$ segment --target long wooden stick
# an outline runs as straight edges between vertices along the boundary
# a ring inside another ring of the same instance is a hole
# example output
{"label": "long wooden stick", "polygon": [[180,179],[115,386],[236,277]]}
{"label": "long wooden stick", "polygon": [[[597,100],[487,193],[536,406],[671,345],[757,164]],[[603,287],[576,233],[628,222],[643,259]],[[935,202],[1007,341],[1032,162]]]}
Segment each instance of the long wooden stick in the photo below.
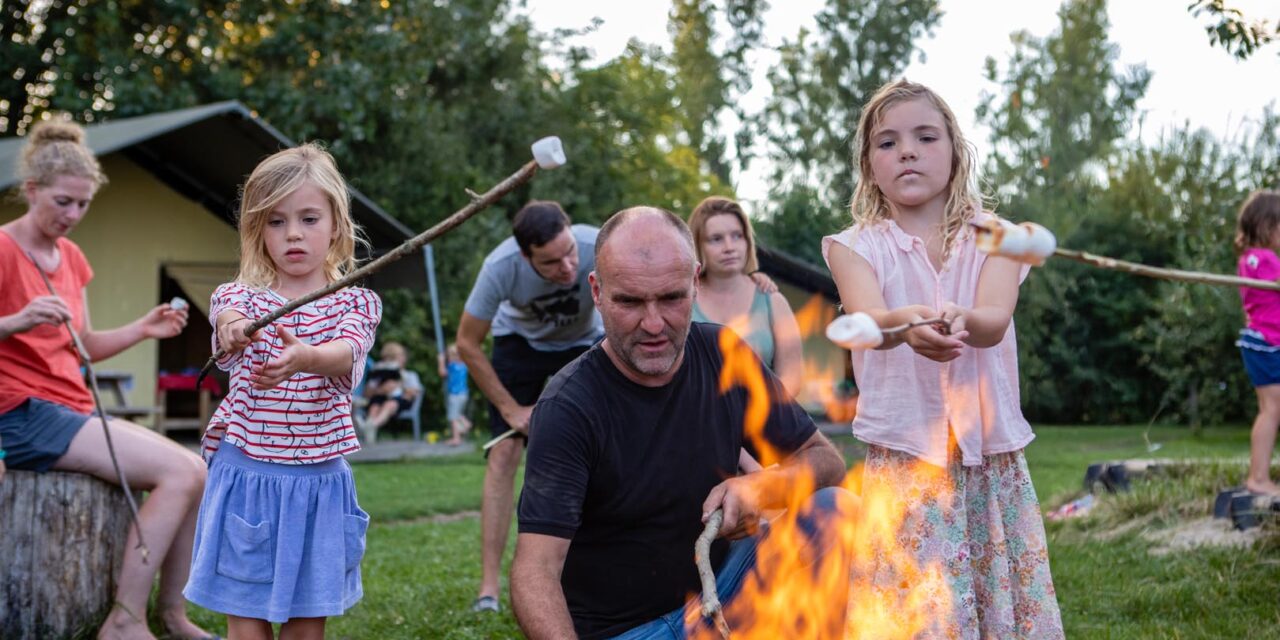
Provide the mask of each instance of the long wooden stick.
{"label": "long wooden stick", "polygon": [[[264,317],[253,321],[244,329],[246,335],[251,335],[287,314],[311,302],[348,286],[378,271],[387,265],[414,252],[455,228],[479,211],[488,207],[504,196],[531,179],[539,169],[537,161],[530,161],[519,170],[483,194],[475,194],[469,191],[473,198],[470,203],[422,233],[406,241],[395,249],[323,288],[292,300]],[[218,359],[227,355],[221,347],[203,367],[197,379],[196,389]]]}
{"label": "long wooden stick", "polygon": [[[117,458],[111,433],[108,427],[108,419],[102,404],[95,372],[88,352],[68,317],[63,323],[71,337],[77,355],[85,369],[89,380],[89,386],[95,406],[95,412],[101,423],[110,459],[129,506],[132,523],[137,534],[138,546],[144,564],[148,564],[149,550],[145,542],[139,521],[139,509],[132,490]],[[28,252],[27,255],[42,278],[50,294],[56,297],[58,295],[49,279],[32,254]]]}
{"label": "long wooden stick", "polygon": [[1228,275],[1175,269],[1160,268],[1070,249],[1056,248],[1054,254],[1058,256],[1100,268],[1119,271],[1153,278],[1227,286],[1242,287],[1280,291],[1280,282],[1254,279]]}

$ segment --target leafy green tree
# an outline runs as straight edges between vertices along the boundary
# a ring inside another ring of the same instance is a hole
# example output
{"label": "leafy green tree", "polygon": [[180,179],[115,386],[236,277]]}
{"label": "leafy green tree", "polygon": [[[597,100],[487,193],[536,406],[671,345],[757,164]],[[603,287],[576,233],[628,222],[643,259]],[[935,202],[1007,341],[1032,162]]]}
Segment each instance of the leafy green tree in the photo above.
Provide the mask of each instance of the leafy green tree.
{"label": "leafy green tree", "polygon": [[[768,74],[773,91],[758,122],[760,134],[767,141],[767,154],[776,168],[772,178],[771,207],[758,226],[763,240],[771,247],[821,265],[818,238],[848,225],[843,209],[850,202],[856,179],[851,157],[851,144],[863,106],[879,86],[899,75],[918,51],[918,39],[932,30],[942,15],[937,0],[829,0],[816,17],[816,30],[804,30],[780,47],[781,61]],[[808,233],[796,233],[808,224]]]}
{"label": "leafy green tree", "polygon": [[778,167],[775,183],[803,182],[821,191],[830,203],[849,203],[856,178],[850,160],[850,147],[862,106],[881,85],[899,75],[917,52],[917,39],[931,31],[942,15],[935,0],[829,0],[816,17],[817,25],[813,32],[804,30],[780,47],[781,62],[768,73],[773,93],[767,102],[761,126],[769,147],[768,154]]}
{"label": "leafy green tree", "polygon": [[[617,60],[592,68],[580,51],[567,51],[567,68],[552,68],[544,51],[561,51],[560,37],[537,34],[508,0],[399,0],[395,2],[175,0],[161,3],[34,0],[6,4],[0,12],[0,57],[13,65],[0,81],[0,135],[18,135],[47,111],[67,111],[83,123],[132,116],[229,99],[240,99],[290,138],[325,140],[354,185],[412,228],[425,228],[468,202],[466,188],[485,189],[526,161],[530,141],[549,133],[563,136],[572,161],[565,169],[546,174],[441,240],[435,248],[446,335],[451,335],[483,255],[510,233],[508,216],[530,197],[561,199],[577,221],[598,222],[626,204],[649,203],[681,210],[706,193],[729,189],[705,169],[698,152],[684,138],[671,63],[661,52],[635,46]],[[415,370],[434,372],[434,350],[424,296],[389,295],[386,333],[407,342]]]}
{"label": "leafy green tree", "polygon": [[[1141,226],[1124,207],[1147,196],[1147,184],[1137,181],[1111,194],[1104,179],[1106,168],[1125,143],[1124,137],[1151,74],[1141,67],[1117,71],[1118,48],[1109,41],[1105,0],[1069,0],[1060,7],[1058,30],[1043,39],[1022,31],[1013,35],[1014,50],[1003,71],[991,58],[986,62],[986,78],[1000,88],[1000,94],[985,94],[977,115],[992,131],[985,175],[1001,202],[999,210],[1015,220],[1035,220],[1054,230],[1062,244],[1138,261],[1161,261],[1158,246],[1130,242]],[[1149,292],[1154,283],[1061,261],[1052,261],[1029,277],[1021,292],[1016,318],[1024,409],[1032,420],[1055,422],[1110,420],[1142,420],[1153,403],[1141,369],[1142,351],[1131,333],[1151,311]]]}
{"label": "leafy green tree", "polygon": [[1249,19],[1240,10],[1226,6],[1226,0],[1195,0],[1187,8],[1195,16],[1208,16],[1211,22],[1205,26],[1205,30],[1214,46],[1220,46],[1240,60],[1246,59],[1258,50],[1274,41],[1280,40],[1280,24],[1272,25],[1268,19]]}
{"label": "leafy green tree", "polygon": [[[1269,110],[1254,126],[1230,141],[1217,140],[1204,130],[1177,129],[1152,149],[1137,151],[1124,159],[1122,171],[1151,173],[1163,196],[1152,207],[1141,209],[1147,239],[1168,248],[1171,265],[1176,268],[1234,274],[1238,257],[1233,245],[1238,208],[1253,189],[1280,187],[1280,116]],[[1164,388],[1159,402],[1169,416],[1199,427],[1206,422],[1248,420],[1257,408],[1234,343],[1243,322],[1240,294],[1232,288],[1162,282],[1152,294],[1152,309],[1134,336],[1144,348],[1144,361]]]}

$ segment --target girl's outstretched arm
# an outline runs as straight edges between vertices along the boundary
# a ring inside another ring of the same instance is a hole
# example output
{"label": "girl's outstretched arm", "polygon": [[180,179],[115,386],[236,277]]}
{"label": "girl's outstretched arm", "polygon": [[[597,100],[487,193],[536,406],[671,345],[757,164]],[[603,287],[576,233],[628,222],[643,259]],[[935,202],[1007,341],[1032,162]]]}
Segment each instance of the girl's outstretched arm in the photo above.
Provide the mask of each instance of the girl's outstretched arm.
{"label": "girl's outstretched arm", "polygon": [[943,306],[944,318],[953,319],[952,328],[953,333],[964,331],[969,333],[964,343],[977,348],[988,348],[1000,343],[1007,331],[1018,299],[1019,280],[1023,266],[1014,260],[997,256],[988,256],[979,275],[978,285],[973,308],[968,309],[949,303]]}
{"label": "girl's outstretched arm", "polygon": [[[832,242],[828,254],[828,260],[841,300],[844,313],[863,312],[871,316],[881,328],[895,326],[936,316],[940,313],[925,305],[911,305],[889,310],[880,290],[880,286],[873,269],[867,261],[842,244]],[[955,359],[964,345],[961,335],[944,336],[930,326],[919,326],[897,335],[885,335],[883,343],[876,349],[890,349],[906,342],[920,355],[942,362]]]}
{"label": "girl's outstretched arm", "polygon": [[277,331],[282,341],[284,347],[279,356],[263,365],[254,365],[252,382],[256,389],[264,390],[273,388],[297,373],[304,372],[334,378],[345,376],[351,372],[353,359],[352,346],[345,340],[333,340],[323,344],[312,346],[301,341],[283,327],[278,327]]}

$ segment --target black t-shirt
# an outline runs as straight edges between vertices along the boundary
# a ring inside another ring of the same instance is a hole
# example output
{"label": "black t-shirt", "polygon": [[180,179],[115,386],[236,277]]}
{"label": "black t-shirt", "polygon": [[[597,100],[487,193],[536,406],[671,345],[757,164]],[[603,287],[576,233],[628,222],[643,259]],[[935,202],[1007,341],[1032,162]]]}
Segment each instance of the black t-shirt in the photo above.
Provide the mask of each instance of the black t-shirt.
{"label": "black t-shirt", "polygon": [[[608,358],[600,343],[560,371],[547,386],[532,413],[525,479],[518,510],[520,533],[544,534],[572,540],[560,580],[576,632],[583,638],[610,637],[675,609],[699,589],[693,546],[702,529],[701,505],[712,488],[736,472],[740,447],[756,452],[743,436],[747,392],[740,385],[721,395],[719,388],[723,359],[719,345],[720,325],[693,323],[685,348],[684,359],[672,382],[654,389],[629,381]],[[815,433],[814,423],[796,403],[776,401],[786,397],[778,380],[756,360],[770,392],[770,413],[764,432],[771,445],[784,452],[794,452]],[[728,545],[721,539],[712,548],[713,567],[721,563]]]}

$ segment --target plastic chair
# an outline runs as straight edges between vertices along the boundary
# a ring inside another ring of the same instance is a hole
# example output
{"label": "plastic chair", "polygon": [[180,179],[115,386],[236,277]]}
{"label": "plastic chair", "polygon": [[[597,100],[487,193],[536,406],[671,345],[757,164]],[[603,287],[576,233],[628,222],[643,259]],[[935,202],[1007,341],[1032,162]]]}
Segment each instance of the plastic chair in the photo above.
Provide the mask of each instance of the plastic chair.
{"label": "plastic chair", "polygon": [[421,441],[421,407],[426,393],[419,392],[415,397],[410,407],[401,412],[395,416],[395,420],[405,420],[411,422],[414,441]]}

